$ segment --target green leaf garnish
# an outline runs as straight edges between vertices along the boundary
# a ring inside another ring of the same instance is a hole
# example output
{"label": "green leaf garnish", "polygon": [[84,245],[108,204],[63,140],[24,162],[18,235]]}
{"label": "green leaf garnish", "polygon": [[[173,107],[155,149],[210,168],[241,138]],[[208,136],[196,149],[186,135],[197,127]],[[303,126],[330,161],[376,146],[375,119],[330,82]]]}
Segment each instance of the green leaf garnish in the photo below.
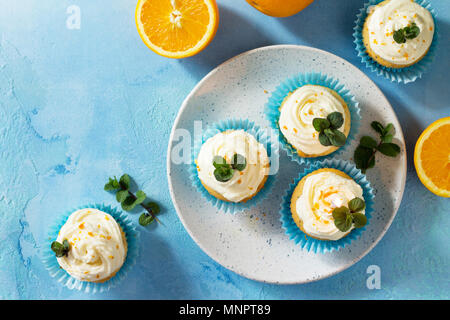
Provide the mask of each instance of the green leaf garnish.
{"label": "green leaf garnish", "polygon": [[139,224],[144,227],[150,224],[155,220],[154,216],[151,215],[147,213],[142,213],[139,218]]}
{"label": "green leaf garnish", "polygon": [[352,226],[352,225],[356,228],[360,228],[364,226],[367,222],[367,217],[363,214],[359,212],[365,208],[365,203],[363,199],[356,197],[348,202],[348,208],[343,206],[336,208],[332,211],[332,214],[334,221],[335,226],[341,231],[344,232],[348,231]]}
{"label": "green leaf garnish", "polygon": [[225,158],[220,156],[214,156],[213,159],[213,166],[216,168],[218,168],[222,166],[227,166],[227,164]]}
{"label": "green leaf garnish", "polygon": [[70,249],[70,245],[67,239],[64,239],[62,244],[56,241],[53,241],[51,245],[51,249],[55,254],[58,258],[68,255],[68,253]]}
{"label": "green leaf garnish", "polygon": [[355,228],[360,228],[366,225],[367,221],[367,217],[363,214],[358,212],[354,213],[352,213],[353,224]]}
{"label": "green leaf garnish", "polygon": [[406,39],[404,29],[400,29],[395,31],[394,32],[393,37],[394,41],[400,44],[405,43],[406,41]]}
{"label": "green leaf garnish", "polygon": [[357,212],[363,210],[365,207],[365,203],[363,199],[356,197],[348,202],[348,208],[349,208],[351,212]]}
{"label": "green leaf garnish", "polygon": [[325,146],[334,145],[332,146],[340,147],[344,145],[346,141],[347,137],[340,131],[336,129],[340,128],[343,124],[344,120],[342,113],[338,112],[333,112],[328,115],[326,119],[322,118],[314,118],[312,123],[314,128],[319,134],[318,139],[321,144]]}
{"label": "green leaf garnish", "polygon": [[331,124],[327,119],[321,118],[314,118],[312,123],[315,130],[319,132],[321,132],[330,127],[331,125]]}
{"label": "green leaf garnish", "polygon": [[220,156],[213,156],[213,166],[215,167],[214,174],[217,181],[222,182],[227,182],[232,178],[234,174],[234,170],[243,171],[247,165],[247,161],[245,157],[239,154],[235,154],[232,158],[231,164],[226,163],[226,159]]}
{"label": "green leaf garnish", "polygon": [[130,194],[121,202],[121,205],[122,209],[126,211],[130,211],[134,209],[136,206],[137,205],[135,196],[134,196]]}
{"label": "green leaf garnish", "polygon": [[329,146],[333,144],[330,141],[330,140],[324,132],[320,132],[318,138],[320,143],[324,146]]}
{"label": "green leaf garnish", "polygon": [[130,178],[128,174],[123,174],[125,175],[122,175],[119,181],[120,186],[122,190],[128,190],[130,187]]}
{"label": "green leaf garnish", "polygon": [[335,146],[340,147],[344,145],[346,141],[346,136],[340,131],[336,129],[325,129],[324,132],[325,134],[328,138],[333,146]]}
{"label": "green leaf garnish", "polygon": [[233,176],[234,171],[233,170],[230,165],[226,166],[223,166],[219,167],[214,170],[214,175],[217,181],[222,182],[226,182],[230,180]]}
{"label": "green leaf garnish", "polygon": [[409,39],[413,39],[417,37],[420,33],[420,28],[414,23],[416,22],[412,22],[411,24],[403,28],[394,31],[393,36],[394,41],[400,44],[404,43]]}
{"label": "green leaf garnish", "polygon": [[333,216],[335,225],[340,231],[345,232],[349,230],[351,228],[352,224],[352,218],[349,209],[343,206],[342,207],[336,208],[333,210],[332,215]]}
{"label": "green leaf garnish", "polygon": [[122,202],[125,200],[128,195],[128,190],[121,190],[116,193],[116,200],[121,203]]}
{"label": "green leaf garnish", "polygon": [[[107,191],[113,191],[118,190],[116,193],[116,200],[120,203],[123,210],[128,211],[133,210],[136,206],[140,205],[148,212],[143,214],[150,216],[150,218],[146,217],[143,221],[146,226],[154,220],[159,221],[156,217],[156,214],[160,212],[159,206],[154,202],[148,202],[147,204],[143,204],[147,197],[146,193],[142,190],[138,190],[135,194],[130,191],[131,183],[131,177],[127,174],[123,174],[118,182],[116,178],[109,178],[109,182],[105,185],[104,189]],[[142,221],[138,222],[142,225],[141,222]]]}
{"label": "green leaf garnish", "polygon": [[383,154],[392,157],[396,157],[400,151],[400,147],[397,145],[393,143],[381,143],[377,148],[377,150],[381,152]]}
{"label": "green leaf garnish", "polygon": [[340,128],[343,124],[344,123],[344,119],[342,113],[338,112],[333,112],[329,114],[328,113],[327,120],[329,121],[332,128],[336,129]]}
{"label": "green leaf garnish", "polygon": [[109,178],[109,182],[105,184],[104,189],[106,191],[111,191],[120,189],[120,186],[119,182],[116,177],[112,178]]}
{"label": "green leaf garnish", "polygon": [[231,165],[232,168],[237,170],[239,171],[243,171],[245,168],[247,164],[246,158],[243,156],[239,154],[234,154]]}
{"label": "green leaf garnish", "polygon": [[378,144],[376,140],[369,136],[363,136],[360,140],[360,145],[367,148],[376,148]]}
{"label": "green leaf garnish", "polygon": [[380,138],[380,142],[378,142],[370,136],[363,136],[360,140],[359,146],[355,149],[354,154],[354,161],[358,169],[365,173],[367,169],[373,168],[375,165],[375,155],[377,151],[383,154],[388,156],[393,157],[397,156],[401,151],[400,147],[396,143],[392,143],[393,137],[394,127],[392,123],[387,124],[385,128],[380,122],[374,121],[371,123],[371,127],[379,134]]}

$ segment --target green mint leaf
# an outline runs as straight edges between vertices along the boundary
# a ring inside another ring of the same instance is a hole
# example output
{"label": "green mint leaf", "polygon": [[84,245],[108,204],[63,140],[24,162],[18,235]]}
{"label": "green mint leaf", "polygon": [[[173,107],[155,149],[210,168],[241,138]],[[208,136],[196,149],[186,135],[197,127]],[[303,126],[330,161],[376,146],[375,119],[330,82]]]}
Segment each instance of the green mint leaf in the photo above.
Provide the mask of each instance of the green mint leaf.
{"label": "green mint leaf", "polygon": [[381,141],[385,143],[389,143],[392,142],[393,136],[392,134],[388,134],[384,136],[381,139]]}
{"label": "green mint leaf", "polygon": [[384,136],[388,134],[393,133],[393,131],[394,127],[392,123],[390,123],[384,128],[383,133],[382,135]]}
{"label": "green mint leaf", "polygon": [[353,212],[357,212],[363,210],[365,207],[365,202],[363,199],[356,197],[355,198],[351,200],[348,202],[348,206],[352,213]]}
{"label": "green mint leaf", "polygon": [[106,191],[111,191],[120,189],[120,185],[115,176],[114,179],[110,178],[109,177],[109,182],[105,184],[104,189]]}
{"label": "green mint leaf", "polygon": [[346,136],[340,131],[336,129],[325,129],[324,132],[325,134],[328,138],[333,146],[340,147],[344,145],[346,141]]}
{"label": "green mint leaf", "polygon": [[121,205],[122,209],[126,211],[130,211],[134,209],[137,204],[134,197],[135,196],[129,195],[121,202]]}
{"label": "green mint leaf", "polygon": [[406,39],[413,39],[417,37],[420,33],[420,28],[413,22],[411,25],[404,28],[404,34]]}
{"label": "green mint leaf", "polygon": [[145,205],[146,207],[146,208],[150,209],[153,214],[158,214],[160,212],[160,208],[158,204],[154,202],[150,202]]}
{"label": "green mint leaf", "polygon": [[372,123],[371,121],[371,127],[377,132],[381,135],[385,134],[384,133],[384,127],[381,123],[377,121],[373,121]]}
{"label": "green mint leaf", "polygon": [[147,213],[142,213],[139,218],[139,224],[144,227],[150,224],[154,221],[154,217],[151,215]]}
{"label": "green mint leaf", "polygon": [[376,149],[386,156],[395,157],[400,153],[400,148],[397,144],[393,143],[383,143]]}
{"label": "green mint leaf", "polygon": [[227,166],[227,164],[225,158],[220,156],[214,156],[213,161],[213,166],[216,168],[218,168],[222,166]]}
{"label": "green mint leaf", "polygon": [[336,208],[333,210],[332,215],[334,219],[335,226],[341,231],[344,232],[348,231],[351,227],[353,222],[352,217],[348,208],[343,206],[342,207]]}
{"label": "green mint leaf", "polygon": [[230,167],[221,166],[221,167],[215,169],[214,171],[214,175],[217,181],[221,182],[225,182],[230,180],[233,176],[233,169]]}
{"label": "green mint leaf", "polygon": [[123,174],[120,179],[119,182],[120,186],[122,190],[129,190],[130,186],[131,179],[130,178],[128,174]]}
{"label": "green mint leaf", "polygon": [[371,159],[373,159],[373,165],[376,157],[372,157],[373,153],[374,153],[373,149],[364,147],[360,145],[355,149],[354,156],[354,161],[356,165],[357,168],[362,170],[363,172],[370,167],[370,162],[372,162]]}
{"label": "green mint leaf", "polygon": [[329,114],[328,113],[327,119],[330,123],[330,126],[335,129],[336,129],[340,128],[343,124],[344,123],[344,119],[342,113],[336,111]]}
{"label": "green mint leaf", "polygon": [[378,144],[377,144],[376,140],[369,136],[363,136],[360,140],[360,145],[367,148],[376,148]]}
{"label": "green mint leaf", "polygon": [[128,190],[121,190],[116,193],[116,200],[120,203],[125,200],[129,193],[128,194]]}
{"label": "green mint leaf", "polygon": [[404,29],[399,29],[394,32],[393,37],[394,41],[400,44],[404,43],[406,42],[406,38],[405,34]]}
{"label": "green mint leaf", "polygon": [[356,213],[352,213],[352,217],[353,223],[355,228],[360,228],[366,225],[367,221],[367,217],[364,214],[357,212]]}
{"label": "green mint leaf", "polygon": [[140,190],[136,192],[136,197],[135,204],[137,205],[143,203],[146,198],[146,195],[144,191]]}
{"label": "green mint leaf", "polygon": [[51,245],[51,250],[55,253],[56,257],[58,257],[59,258],[67,255],[70,249],[70,245],[68,241],[65,239],[62,244],[56,241],[53,241]]}
{"label": "green mint leaf", "polygon": [[329,138],[327,136],[324,132],[321,132],[318,137],[319,142],[324,146],[328,146],[332,145]]}
{"label": "green mint leaf", "polygon": [[321,132],[330,127],[331,124],[330,123],[327,119],[319,118],[314,118],[312,123],[313,125],[313,126],[317,132]]}
{"label": "green mint leaf", "polygon": [[245,168],[247,164],[246,158],[243,156],[239,154],[234,154],[231,165],[232,168],[237,170],[239,171],[243,171]]}

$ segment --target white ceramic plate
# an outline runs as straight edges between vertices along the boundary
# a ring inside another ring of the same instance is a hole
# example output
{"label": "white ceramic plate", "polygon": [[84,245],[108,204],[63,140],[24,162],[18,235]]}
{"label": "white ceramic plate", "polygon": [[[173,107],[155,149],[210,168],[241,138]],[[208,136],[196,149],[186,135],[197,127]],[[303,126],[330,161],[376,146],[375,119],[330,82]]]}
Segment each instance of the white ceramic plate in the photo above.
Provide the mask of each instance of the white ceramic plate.
{"label": "white ceramic plate", "polygon": [[[281,45],[260,48],[240,54],[217,67],[201,80],[184,101],[175,121],[169,141],[167,160],[167,170],[170,193],[179,218],[194,241],[213,259],[225,267],[245,277],[264,282],[285,284],[310,282],[333,275],[346,269],[358,261],[371,250],[387,231],[399,207],[404,190],[406,175],[406,156],[404,140],[401,128],[393,109],[378,87],[358,69],[343,59],[324,51],[304,46]],[[336,78],[347,87],[360,103],[362,121],[357,137],[340,157],[350,161],[360,136],[368,134],[377,137],[370,127],[370,121],[377,120],[385,124],[392,122],[397,130],[394,141],[401,146],[402,153],[394,159],[382,155],[378,156],[375,168],[368,170],[367,176],[376,192],[374,211],[370,222],[360,238],[341,250],[323,254],[308,252],[298,246],[288,238],[281,226],[279,211],[281,199],[287,187],[303,168],[291,160],[280,150],[280,167],[270,196],[248,211],[232,214],[222,212],[207,202],[191,184],[187,164],[174,163],[180,142],[179,129],[188,130],[193,135],[194,121],[201,120],[204,127],[216,121],[231,118],[247,118],[264,127],[270,127],[264,115],[264,106],[271,93],[281,81],[300,72],[320,72]]]}

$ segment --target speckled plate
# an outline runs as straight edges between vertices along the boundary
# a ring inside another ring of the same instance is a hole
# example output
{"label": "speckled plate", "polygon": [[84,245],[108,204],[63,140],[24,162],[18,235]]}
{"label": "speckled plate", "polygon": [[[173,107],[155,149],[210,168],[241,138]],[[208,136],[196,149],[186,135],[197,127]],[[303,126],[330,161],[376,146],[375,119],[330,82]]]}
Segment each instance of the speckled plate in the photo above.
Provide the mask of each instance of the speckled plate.
{"label": "speckled plate", "polygon": [[[406,176],[406,160],[405,145],[402,130],[393,109],[379,88],[361,71],[343,59],[327,52],[306,46],[283,45],[259,48],[240,54],[217,67],[201,80],[184,101],[174,123],[169,142],[167,160],[167,170],[170,193],[179,218],[194,241],[213,259],[225,267],[245,277],[263,282],[286,284],[310,282],[336,274],[351,266],[367,254],[383,236],[392,222],[402,199]],[[336,78],[350,90],[360,104],[362,120],[360,130],[354,142],[340,155],[341,159],[352,160],[353,152],[361,136],[369,134],[375,136],[370,124],[374,119],[384,123],[392,122],[396,129],[394,141],[401,146],[402,152],[397,158],[377,156],[375,168],[369,170],[367,175],[376,193],[374,211],[370,223],[360,238],[341,250],[323,254],[308,252],[302,249],[288,238],[281,226],[279,213],[281,197],[288,186],[304,167],[291,160],[281,151],[280,166],[271,195],[250,210],[234,214],[224,213],[207,202],[192,186],[189,177],[188,164],[179,163],[179,145],[182,141],[189,142],[187,131],[193,136],[194,122],[201,120],[204,127],[219,120],[230,118],[248,118],[263,127],[270,127],[264,115],[264,106],[271,93],[281,81],[300,72],[320,72]]]}

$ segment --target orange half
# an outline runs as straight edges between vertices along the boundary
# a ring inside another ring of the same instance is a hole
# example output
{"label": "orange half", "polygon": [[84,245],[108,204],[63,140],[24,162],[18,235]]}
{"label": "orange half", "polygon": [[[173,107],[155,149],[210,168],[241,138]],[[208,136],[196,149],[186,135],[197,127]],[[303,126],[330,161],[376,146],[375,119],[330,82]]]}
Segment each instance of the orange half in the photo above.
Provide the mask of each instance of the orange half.
{"label": "orange half", "polygon": [[417,141],[414,154],[414,162],[416,169],[419,178],[426,188],[437,195],[444,197],[450,197],[450,116],[436,121],[426,128]]}
{"label": "orange half", "polygon": [[136,8],[135,17],[137,29],[142,40],[150,49],[160,55],[171,58],[185,58],[196,54],[205,48],[212,40],[217,30],[219,18],[218,9],[215,0],[139,0]]}

